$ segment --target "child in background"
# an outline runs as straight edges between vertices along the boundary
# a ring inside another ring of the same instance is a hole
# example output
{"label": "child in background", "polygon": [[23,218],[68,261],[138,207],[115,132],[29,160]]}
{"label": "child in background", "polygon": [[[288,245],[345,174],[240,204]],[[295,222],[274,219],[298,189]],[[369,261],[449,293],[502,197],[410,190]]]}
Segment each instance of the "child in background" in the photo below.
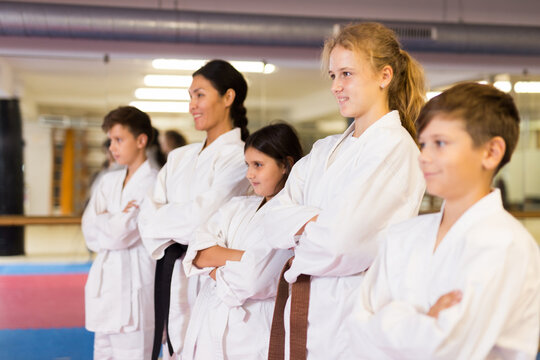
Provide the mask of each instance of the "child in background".
{"label": "child in background", "polygon": [[538,245],[521,224],[503,209],[500,190],[491,188],[493,178],[500,168],[509,162],[519,136],[519,114],[511,97],[491,86],[472,83],[458,84],[429,101],[417,120],[421,148],[420,165],[426,181],[428,193],[443,198],[445,202],[440,213],[420,216],[389,228],[382,240],[380,253],[364,279],[354,319],[350,323],[351,345],[355,350],[355,357],[361,359],[534,359],[538,349],[540,305],[540,257]]}
{"label": "child in background", "polygon": [[167,130],[160,139],[160,144],[161,150],[166,156],[173,150],[179,147],[183,146],[187,144],[185,137],[179,132],[175,130]]}
{"label": "child in background", "polygon": [[125,169],[107,172],[99,182],[82,217],[82,229],[88,248],[98,254],[91,267],[85,289],[85,301],[86,329],[95,332],[94,351],[94,359],[104,359],[147,360],[151,355],[154,324],[153,307],[154,301],[153,297],[155,262],[148,254],[143,245],[137,226],[137,218],[143,197],[153,187],[158,171],[151,167],[146,157],[146,148],[152,137],[152,127],[148,115],[133,107],[120,107],[108,114],[104,119],[102,127],[110,140],[110,151],[117,164],[125,165]]}

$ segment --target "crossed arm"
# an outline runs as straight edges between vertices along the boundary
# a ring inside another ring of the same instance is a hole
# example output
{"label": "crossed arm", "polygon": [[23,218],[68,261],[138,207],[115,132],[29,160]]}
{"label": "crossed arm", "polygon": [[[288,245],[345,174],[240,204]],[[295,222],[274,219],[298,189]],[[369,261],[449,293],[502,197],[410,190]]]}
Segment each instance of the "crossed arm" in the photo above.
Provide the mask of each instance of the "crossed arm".
{"label": "crossed arm", "polygon": [[[453,306],[459,304],[462,298],[462,292],[458,290],[454,290],[445,294],[440,297],[435,304],[431,307],[427,313],[427,315],[434,318],[438,318],[440,312]],[[299,235],[303,234],[305,228],[309,222],[316,222],[318,218],[318,214],[304,224],[298,231],[295,235]],[[292,262],[293,258],[288,261]]]}
{"label": "crossed arm", "polygon": [[240,261],[244,253],[244,250],[231,249],[217,245],[198,251],[196,256],[193,261],[194,265],[199,268],[214,267],[214,269],[208,274],[212,279],[216,280],[216,272],[217,268],[226,264],[226,261]]}
{"label": "crossed arm", "polygon": [[203,250],[199,250],[193,262],[198,268],[211,267],[218,267],[226,265],[226,261],[240,261],[245,251],[241,250],[232,249],[216,245],[211,247],[210,247]]}

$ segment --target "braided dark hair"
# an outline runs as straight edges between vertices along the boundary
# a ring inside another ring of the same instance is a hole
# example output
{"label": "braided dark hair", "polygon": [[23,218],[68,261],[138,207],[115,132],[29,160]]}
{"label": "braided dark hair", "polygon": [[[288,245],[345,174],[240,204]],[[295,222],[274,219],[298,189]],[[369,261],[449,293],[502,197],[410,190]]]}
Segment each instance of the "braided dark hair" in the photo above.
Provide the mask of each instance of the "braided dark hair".
{"label": "braided dark hair", "polygon": [[233,121],[233,127],[237,127],[241,129],[241,138],[245,141],[249,135],[249,131],[247,128],[248,120],[246,114],[247,110],[243,105],[247,95],[247,84],[242,74],[235,69],[231,64],[223,60],[216,59],[210,61],[193,73],[193,76],[199,75],[210,81],[214,88],[223,96],[229,88],[235,91],[235,97],[230,109],[230,114]]}

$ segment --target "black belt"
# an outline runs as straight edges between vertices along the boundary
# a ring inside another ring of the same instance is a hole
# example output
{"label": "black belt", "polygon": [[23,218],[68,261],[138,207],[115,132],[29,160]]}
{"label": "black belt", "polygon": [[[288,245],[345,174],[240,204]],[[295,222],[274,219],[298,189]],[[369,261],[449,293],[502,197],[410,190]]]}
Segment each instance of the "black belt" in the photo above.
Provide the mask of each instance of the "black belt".
{"label": "black belt", "polygon": [[168,348],[170,355],[174,353],[168,330],[168,323],[170,302],[170,298],[172,275],[175,262],[187,251],[187,245],[176,243],[166,249],[163,257],[157,261],[156,265],[154,299],[155,327],[152,356],[152,360],[157,360],[160,352],[163,334],[165,328]]}

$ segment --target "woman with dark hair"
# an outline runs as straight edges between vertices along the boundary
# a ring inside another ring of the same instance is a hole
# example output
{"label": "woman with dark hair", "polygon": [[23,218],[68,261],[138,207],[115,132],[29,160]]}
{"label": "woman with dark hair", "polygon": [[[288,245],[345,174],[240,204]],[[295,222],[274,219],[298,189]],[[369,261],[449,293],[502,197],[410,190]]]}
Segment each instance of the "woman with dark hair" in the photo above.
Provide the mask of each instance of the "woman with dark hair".
{"label": "woman with dark hair", "polygon": [[[247,127],[248,121],[244,104],[247,94],[247,84],[243,76],[234,67],[224,60],[212,60],[193,74],[193,81],[190,88],[191,104],[199,105],[192,108],[190,104],[190,111],[194,117],[196,129],[207,131],[207,142],[212,141],[222,133],[218,129],[227,129],[236,128],[240,129],[241,138],[244,142],[249,135]],[[214,105],[218,107],[210,109],[218,111],[220,105],[227,108],[226,114],[219,114],[215,117],[204,116],[209,105]],[[205,94],[210,87],[217,92],[217,97],[207,99],[210,94]],[[203,102],[199,104],[199,99],[204,97]]]}
{"label": "woman with dark hair", "polygon": [[282,189],[295,162],[302,157],[302,149],[294,130],[287,124],[277,124],[265,127],[254,133],[246,140],[245,157],[248,168],[246,175],[257,196],[236,197],[219,209],[206,224],[196,232],[195,240],[190,243],[184,262],[184,268],[188,277],[199,275],[209,275],[214,281],[207,282],[198,295],[192,314],[185,340],[183,359],[266,359],[271,319],[273,311],[277,281],[281,269],[293,252],[286,250],[276,250],[266,244],[263,238],[261,222],[265,215],[265,204]]}
{"label": "woman with dark hair", "polygon": [[204,224],[216,210],[234,196],[245,194],[248,184],[244,177],[246,167],[243,158],[244,140],[248,135],[246,110],[243,104],[247,93],[247,85],[242,75],[227,62],[214,59],[195,72],[189,92],[191,97],[189,109],[193,117],[196,129],[206,133],[206,141],[183,146],[170,152],[166,164],[160,172],[153,192],[140,211],[139,226],[144,243],[151,256],[158,260],[156,268],[155,307],[156,326],[152,359],[157,359],[162,341],[165,340],[164,357],[175,356],[181,353],[191,307],[201,286],[197,277],[187,280],[180,262],[187,246],[193,238],[195,229]]}

